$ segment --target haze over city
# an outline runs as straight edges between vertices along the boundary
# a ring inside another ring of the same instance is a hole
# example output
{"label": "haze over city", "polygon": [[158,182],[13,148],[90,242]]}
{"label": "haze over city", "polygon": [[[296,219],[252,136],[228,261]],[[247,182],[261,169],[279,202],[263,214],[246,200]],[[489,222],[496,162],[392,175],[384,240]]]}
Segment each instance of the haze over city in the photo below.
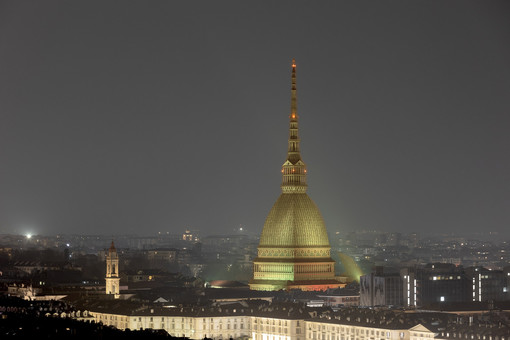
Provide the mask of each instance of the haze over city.
{"label": "haze over city", "polygon": [[280,193],[281,169],[287,149],[291,59],[296,59],[302,157],[308,166],[308,192],[320,208],[329,231],[367,229],[402,232],[447,233],[499,232],[502,237],[509,237],[510,105],[510,3],[502,1],[334,2],[154,2],[149,5],[130,1],[117,2],[1,1],[0,14],[0,233],[54,234],[59,233],[101,234],[179,232],[189,226],[205,234],[224,233],[241,226],[259,236],[267,213]]}

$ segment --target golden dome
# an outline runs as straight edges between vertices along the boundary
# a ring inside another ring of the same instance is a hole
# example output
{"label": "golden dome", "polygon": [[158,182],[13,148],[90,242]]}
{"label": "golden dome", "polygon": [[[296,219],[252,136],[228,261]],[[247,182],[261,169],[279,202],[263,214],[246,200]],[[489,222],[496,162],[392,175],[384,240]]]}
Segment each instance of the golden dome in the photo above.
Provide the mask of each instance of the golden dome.
{"label": "golden dome", "polygon": [[306,193],[282,193],[276,202],[273,206],[266,219],[261,236],[259,247],[290,247],[294,248],[305,247],[330,247],[326,228],[320,212],[317,206]]}
{"label": "golden dome", "polygon": [[337,288],[341,285],[335,278],[334,266],[335,262],[330,258],[330,247],[325,224],[318,208],[306,193],[307,187],[307,170],[300,153],[300,142],[298,124],[296,88],[296,65],[294,59],[292,64],[291,91],[291,112],[289,116],[289,133],[287,158],[281,168],[282,178],[281,188],[282,193],[271,209],[264,224],[256,257],[253,262],[253,277],[250,281],[250,290],[279,290],[283,289],[324,290],[331,288]]}

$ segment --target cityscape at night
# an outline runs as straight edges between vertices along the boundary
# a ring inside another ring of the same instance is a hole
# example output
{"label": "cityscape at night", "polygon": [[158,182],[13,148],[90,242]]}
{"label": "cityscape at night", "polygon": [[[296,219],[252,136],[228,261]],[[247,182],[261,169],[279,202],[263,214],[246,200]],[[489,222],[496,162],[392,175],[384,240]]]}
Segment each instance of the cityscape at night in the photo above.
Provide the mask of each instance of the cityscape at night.
{"label": "cityscape at night", "polygon": [[35,337],[56,339],[157,338],[273,340],[510,340],[510,20],[510,3],[505,1],[186,1],[123,2],[97,1],[66,2],[61,0],[11,2],[0,0],[0,333],[1,339]]}

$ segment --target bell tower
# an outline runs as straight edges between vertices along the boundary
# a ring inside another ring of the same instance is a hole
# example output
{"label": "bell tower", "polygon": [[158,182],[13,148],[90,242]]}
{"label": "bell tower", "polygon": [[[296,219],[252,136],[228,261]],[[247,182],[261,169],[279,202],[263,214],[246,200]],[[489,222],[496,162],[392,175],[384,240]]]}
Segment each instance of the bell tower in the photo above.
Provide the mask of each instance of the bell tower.
{"label": "bell tower", "polygon": [[112,239],[112,241],[106,259],[106,294],[113,294],[115,299],[118,299],[120,296],[119,292],[120,288],[119,265],[119,260],[118,255]]}

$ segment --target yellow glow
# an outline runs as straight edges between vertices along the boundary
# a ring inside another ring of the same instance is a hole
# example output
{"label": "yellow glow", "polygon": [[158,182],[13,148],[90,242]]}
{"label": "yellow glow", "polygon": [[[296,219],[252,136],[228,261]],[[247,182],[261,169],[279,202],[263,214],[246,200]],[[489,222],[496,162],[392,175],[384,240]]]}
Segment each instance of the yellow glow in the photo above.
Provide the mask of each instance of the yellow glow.
{"label": "yellow glow", "polygon": [[295,119],[296,117],[295,113],[292,113],[292,118]]}
{"label": "yellow glow", "polygon": [[353,258],[341,252],[337,252],[343,265],[346,271],[346,275],[352,279],[359,283],[360,282],[360,278],[363,274],[362,270],[359,267]]}

